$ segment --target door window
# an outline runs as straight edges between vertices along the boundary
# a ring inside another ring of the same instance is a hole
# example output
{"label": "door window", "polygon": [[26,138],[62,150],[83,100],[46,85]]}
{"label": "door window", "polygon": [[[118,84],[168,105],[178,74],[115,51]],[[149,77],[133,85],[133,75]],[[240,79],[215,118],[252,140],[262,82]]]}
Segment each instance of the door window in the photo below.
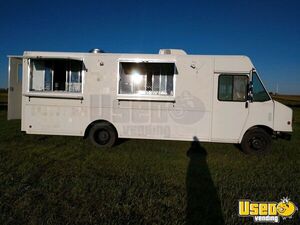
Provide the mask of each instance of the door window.
{"label": "door window", "polygon": [[247,97],[247,92],[248,76],[244,75],[237,75],[223,74],[219,76],[218,95],[218,99],[221,101],[239,101],[243,102],[246,101]]}

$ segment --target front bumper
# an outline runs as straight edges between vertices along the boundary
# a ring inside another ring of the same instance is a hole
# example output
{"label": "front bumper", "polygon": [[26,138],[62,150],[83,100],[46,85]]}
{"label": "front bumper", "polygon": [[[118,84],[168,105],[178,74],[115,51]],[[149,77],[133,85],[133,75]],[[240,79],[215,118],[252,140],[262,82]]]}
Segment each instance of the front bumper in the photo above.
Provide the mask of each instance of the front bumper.
{"label": "front bumper", "polygon": [[287,132],[277,132],[279,131],[275,132],[274,133],[275,138],[278,138],[290,141],[292,136],[292,134]]}

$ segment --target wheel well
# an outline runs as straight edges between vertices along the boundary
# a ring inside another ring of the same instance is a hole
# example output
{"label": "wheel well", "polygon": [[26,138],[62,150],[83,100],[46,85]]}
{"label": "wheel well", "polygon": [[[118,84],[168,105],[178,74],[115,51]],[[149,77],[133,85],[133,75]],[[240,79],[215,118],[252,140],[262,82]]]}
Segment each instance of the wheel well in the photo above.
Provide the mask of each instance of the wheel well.
{"label": "wheel well", "polygon": [[113,124],[108,121],[104,120],[97,120],[92,122],[87,126],[86,130],[85,128],[84,138],[87,138],[89,133],[91,129],[95,124],[102,123],[106,123],[112,126],[114,129],[118,137],[118,133],[117,130]]}
{"label": "wheel well", "polygon": [[245,133],[246,133],[250,130],[257,128],[260,128],[264,130],[270,135],[274,134],[273,133],[273,129],[267,126],[263,125],[257,125],[255,126],[254,126],[248,129]]}

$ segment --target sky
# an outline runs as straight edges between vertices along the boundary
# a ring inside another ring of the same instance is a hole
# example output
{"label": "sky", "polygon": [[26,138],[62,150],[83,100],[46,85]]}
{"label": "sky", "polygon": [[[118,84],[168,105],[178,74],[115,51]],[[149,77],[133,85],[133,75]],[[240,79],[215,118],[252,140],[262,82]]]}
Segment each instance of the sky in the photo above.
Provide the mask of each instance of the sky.
{"label": "sky", "polygon": [[93,48],[100,48],[107,52],[124,53],[158,53],[159,49],[172,48],[184,49],[188,54],[229,55],[246,55],[250,57],[268,90],[274,92],[278,86],[279,93],[294,94],[300,94],[300,0],[237,0],[215,1],[217,0],[201,1],[153,0],[149,1],[113,0],[108,1],[104,0],[93,1],[87,0],[76,1],[60,0],[43,1],[45,0],[8,1],[0,0],[0,88],[7,87],[7,55],[22,55],[24,51],[59,51],[86,52]]}

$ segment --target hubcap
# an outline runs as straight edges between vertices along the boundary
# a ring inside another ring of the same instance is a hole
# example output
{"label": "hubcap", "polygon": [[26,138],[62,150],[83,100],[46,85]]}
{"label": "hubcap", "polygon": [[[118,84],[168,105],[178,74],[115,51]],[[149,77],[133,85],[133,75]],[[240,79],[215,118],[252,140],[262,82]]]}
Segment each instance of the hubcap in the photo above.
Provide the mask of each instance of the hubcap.
{"label": "hubcap", "polygon": [[103,145],[107,144],[108,143],[110,139],[110,135],[108,131],[106,129],[103,129],[99,130],[99,131],[95,133],[95,139],[98,144]]}
{"label": "hubcap", "polygon": [[250,146],[255,150],[263,150],[263,148],[264,148],[266,144],[263,138],[259,137],[252,137],[254,138],[250,139]]}

